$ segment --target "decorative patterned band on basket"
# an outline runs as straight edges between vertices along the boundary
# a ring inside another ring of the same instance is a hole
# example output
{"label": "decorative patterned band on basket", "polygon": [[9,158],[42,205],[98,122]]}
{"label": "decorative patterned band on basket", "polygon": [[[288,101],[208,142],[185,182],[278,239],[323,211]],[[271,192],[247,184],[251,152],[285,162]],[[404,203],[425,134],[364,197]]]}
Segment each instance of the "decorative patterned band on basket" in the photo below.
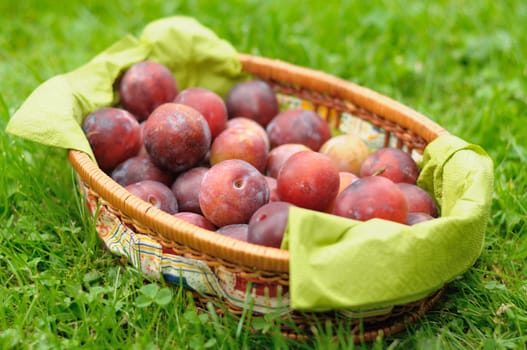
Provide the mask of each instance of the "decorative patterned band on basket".
{"label": "decorative patterned band on basket", "polygon": [[[293,338],[301,337],[294,329],[308,332],[313,326],[312,318],[352,322],[351,329],[357,340],[375,337],[380,334],[392,334],[404,329],[404,325],[421,317],[441,296],[441,290],[415,303],[357,310],[336,310],[324,313],[299,313],[289,308],[289,293],[288,252],[273,248],[261,247],[211,233],[175,218],[135,198],[100,170],[86,154],[71,149],[69,159],[77,173],[81,191],[95,220],[98,234],[111,253],[123,257],[149,278],[162,279],[174,285],[182,285],[196,293],[196,300],[215,300],[228,308],[233,314],[240,314],[247,305],[247,293],[249,289],[255,315],[273,313],[292,320],[296,326],[292,328],[284,327],[283,331]],[[299,67],[280,61],[240,54],[240,60],[246,72],[269,83],[275,91],[282,109],[296,107],[315,110],[336,130],[360,135],[371,148],[390,146],[403,149],[418,160],[426,144],[447,131],[418,113],[399,103],[369,90],[321,72]]]}

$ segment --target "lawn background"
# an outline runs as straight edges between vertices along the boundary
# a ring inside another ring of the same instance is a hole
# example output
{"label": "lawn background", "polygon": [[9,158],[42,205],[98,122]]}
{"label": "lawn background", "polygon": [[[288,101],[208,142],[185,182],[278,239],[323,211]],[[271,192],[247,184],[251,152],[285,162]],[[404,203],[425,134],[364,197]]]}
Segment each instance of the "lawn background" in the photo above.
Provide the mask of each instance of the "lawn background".
{"label": "lawn background", "polygon": [[[78,67],[127,33],[138,35],[145,24],[157,18],[178,14],[191,15],[231,43],[238,51],[286,60],[294,64],[318,69],[368,87],[400,101],[436,121],[452,133],[483,147],[494,160],[496,180],[492,209],[483,253],[471,270],[450,285],[447,293],[422,321],[409,326],[408,331],[360,348],[479,349],[524,348],[527,341],[527,127],[527,41],[524,30],[527,19],[526,1],[437,1],[433,2],[401,1],[368,2],[356,1],[136,1],[87,1],[81,2],[29,1],[0,1],[0,125],[3,131],[10,117],[34,88],[50,77]],[[334,343],[323,333],[306,343],[290,342],[279,336],[271,323],[263,336],[250,334],[235,318],[216,319],[213,312],[196,317],[189,298],[182,290],[144,290],[140,274],[120,266],[118,260],[104,251],[76,194],[73,175],[64,151],[45,147],[1,133],[0,148],[0,342],[3,348],[242,348],[353,348],[351,341],[342,333]]]}

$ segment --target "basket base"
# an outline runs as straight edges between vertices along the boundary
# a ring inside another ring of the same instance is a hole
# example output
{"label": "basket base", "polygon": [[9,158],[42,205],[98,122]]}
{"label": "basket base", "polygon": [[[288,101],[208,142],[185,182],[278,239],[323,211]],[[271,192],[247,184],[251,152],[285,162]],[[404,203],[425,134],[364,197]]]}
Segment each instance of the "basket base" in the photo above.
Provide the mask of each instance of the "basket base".
{"label": "basket base", "polygon": [[[445,287],[418,301],[393,308],[390,313],[379,316],[352,319],[333,312],[300,312],[294,311],[284,315],[272,317],[260,315],[252,315],[252,320],[259,318],[263,321],[257,324],[268,324],[272,327],[279,327],[283,336],[296,341],[307,341],[317,334],[325,334],[337,339],[337,333],[346,333],[353,338],[354,344],[370,343],[381,337],[392,336],[405,330],[408,325],[419,320],[437,303],[445,292],[447,287]],[[218,316],[228,313],[237,317],[242,317],[243,309],[229,307],[228,303],[218,304],[218,300],[205,297],[196,293],[192,293],[197,307],[207,310],[207,304],[212,303]],[[271,327],[255,326],[251,325],[251,330],[255,333],[263,333]]]}

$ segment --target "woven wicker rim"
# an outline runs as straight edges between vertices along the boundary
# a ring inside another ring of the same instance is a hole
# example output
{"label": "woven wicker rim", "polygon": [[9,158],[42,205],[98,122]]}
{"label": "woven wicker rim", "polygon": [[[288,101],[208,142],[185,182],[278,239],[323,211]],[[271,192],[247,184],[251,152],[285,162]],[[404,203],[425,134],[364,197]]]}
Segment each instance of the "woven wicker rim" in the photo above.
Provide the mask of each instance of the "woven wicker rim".
{"label": "woven wicker rim", "polygon": [[[134,196],[101,170],[86,153],[71,149],[68,153],[68,158],[81,180],[97,193],[111,206],[118,209],[121,213],[133,219],[136,225],[156,234],[162,241],[173,242],[187,247],[197,252],[206,259],[207,255],[224,261],[229,264],[243,265],[246,270],[259,270],[285,273],[289,273],[289,251],[252,244],[219,235],[213,235],[208,231],[171,216]],[[379,93],[320,71],[302,67],[278,60],[243,54],[238,55],[244,71],[265,80],[275,82],[285,82],[294,89],[305,89],[319,94],[322,99],[327,98],[346,101],[367,110],[420,136],[428,143],[443,134],[448,134],[446,130],[423,115],[406,106]]]}

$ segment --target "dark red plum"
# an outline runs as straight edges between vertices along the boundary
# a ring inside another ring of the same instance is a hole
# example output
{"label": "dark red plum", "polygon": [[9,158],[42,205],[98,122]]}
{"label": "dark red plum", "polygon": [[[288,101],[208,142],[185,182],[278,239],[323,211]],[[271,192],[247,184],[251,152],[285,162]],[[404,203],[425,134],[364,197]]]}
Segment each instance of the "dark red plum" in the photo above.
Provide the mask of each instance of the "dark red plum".
{"label": "dark red plum", "polygon": [[199,193],[201,182],[208,169],[207,167],[194,167],[178,175],[172,185],[171,188],[177,199],[180,211],[192,212],[201,214],[201,210],[199,202]]}
{"label": "dark red plum", "polygon": [[407,219],[408,211],[408,205],[404,195],[394,182],[387,178],[378,176],[369,176],[357,180],[343,190],[336,198],[334,207],[333,214],[361,221],[366,221],[373,218],[377,218],[389,220],[405,224]]}
{"label": "dark red plum", "polygon": [[86,116],[82,124],[82,129],[86,136],[99,166],[104,171],[109,173],[119,164],[138,153],[141,146],[140,126],[137,120],[128,111],[118,108],[102,108]]}
{"label": "dark red plum", "polygon": [[363,177],[376,175],[388,178],[396,183],[402,182],[416,184],[416,181],[419,174],[419,169],[416,163],[409,154],[397,148],[385,147],[386,148],[381,148],[369,154],[361,165],[359,176]]}
{"label": "dark red plum", "polygon": [[407,221],[407,225],[411,226],[416,224],[434,219],[434,217],[426,213],[418,212],[411,212],[413,213],[408,213]]}
{"label": "dark red plum", "polygon": [[[343,171],[339,171],[339,188],[337,196],[347,187],[360,178],[352,172]],[[337,197],[336,196],[333,202],[332,202],[326,211],[329,213],[332,213],[334,208],[335,202]]]}
{"label": "dark red plum", "polygon": [[191,212],[187,212],[179,211],[181,212],[174,213],[173,216],[183,220],[194,225],[211,231],[215,231],[217,228],[208,220],[202,215],[197,213]]}
{"label": "dark red plum", "polygon": [[254,213],[249,222],[247,242],[276,248],[280,248],[285,229],[287,224],[289,213],[289,208],[293,205],[290,203],[278,201],[274,202],[270,202],[262,206]]}
{"label": "dark red plum", "polygon": [[264,176],[268,184],[270,193],[269,200],[269,202],[279,201],[280,200],[277,189],[277,179],[266,175]]}
{"label": "dark red plum", "polygon": [[131,193],[145,201],[153,205],[153,206],[170,214],[175,214],[178,210],[178,205],[177,200],[170,188],[162,183],[150,180],[145,180],[131,184],[125,187]]}
{"label": "dark red plum", "polygon": [[151,180],[158,181],[168,186],[172,184],[174,176],[171,172],[160,168],[156,166],[149,156],[135,156],[128,159],[121,163],[112,171],[111,176],[116,182],[123,186],[126,186],[130,184],[144,180]]}
{"label": "dark red plum", "polygon": [[268,150],[270,150],[270,142],[266,131],[264,127],[255,121],[251,119],[243,117],[237,117],[227,120],[227,128],[248,128],[253,130],[257,133],[261,135],[265,142]]}
{"label": "dark red plum", "polygon": [[301,151],[291,155],[281,168],[277,178],[277,189],[280,200],[291,203],[300,207],[320,211],[325,211],[331,205],[338,193],[340,179],[338,170],[332,161],[326,156],[320,153],[309,150],[307,151]]}
{"label": "dark red plum", "polygon": [[275,94],[266,82],[259,80],[251,80],[238,83],[231,88],[227,94],[225,100],[228,112],[229,118],[244,117],[254,120],[264,127],[279,113],[279,105]]}
{"label": "dark red plum", "polygon": [[205,119],[199,112],[192,108],[181,104],[171,103],[165,103],[154,110],[148,119],[145,123],[143,136],[145,148],[155,164],[164,169],[167,169],[177,174],[193,167],[202,161],[209,150],[211,142],[210,130]]}
{"label": "dark red plum", "polygon": [[397,185],[406,197],[408,204],[408,209],[409,213],[420,212],[426,213],[433,217],[438,217],[438,211],[436,203],[434,199],[430,194],[420,187],[416,185],[407,183],[398,183]]}
{"label": "dark red plum", "polygon": [[219,227],[231,224],[235,224],[248,223],[251,217],[257,209],[268,202],[269,198],[269,188],[264,176],[254,166],[243,160],[234,159],[223,161],[212,166],[203,177],[200,188],[199,195],[199,201],[202,212],[205,217],[215,225]]}
{"label": "dark red plum", "polygon": [[212,140],[214,140],[227,126],[228,115],[226,106],[224,100],[219,95],[212,91],[204,88],[196,87],[192,87],[184,90],[179,93],[174,100],[174,102],[186,105],[195,109],[203,115],[209,125]]}
{"label": "dark red plum", "polygon": [[159,63],[151,61],[142,61],[131,66],[123,75],[119,83],[119,89],[120,101],[123,107],[134,115],[140,121],[146,120],[155,108],[164,103],[171,102],[176,96],[178,92],[178,85],[172,72],[165,66]]}
{"label": "dark red plum", "polygon": [[215,231],[219,234],[233,238],[239,240],[247,242],[248,230],[248,224],[229,224],[231,225],[226,225],[219,228]]}
{"label": "dark red plum", "polygon": [[144,121],[140,123],[140,142],[141,146],[140,149],[137,154],[139,156],[148,156],[148,154],[144,145],[144,140],[143,135],[145,122]]}
{"label": "dark red plum", "polygon": [[266,130],[271,144],[271,148],[284,144],[293,143],[302,144],[317,152],[323,144],[331,138],[331,131],[327,122],[314,111],[296,108],[284,111],[279,114],[267,125]]}
{"label": "dark red plum", "polygon": [[274,178],[277,177],[280,169],[285,162],[291,155],[300,151],[310,150],[310,148],[302,144],[285,144],[272,148],[268,154],[266,170],[268,175]]}
{"label": "dark red plum", "polygon": [[232,159],[238,159],[246,161],[258,169],[262,173],[264,174],[267,162],[268,150],[265,141],[260,134],[249,128],[228,128],[221,133],[217,137],[212,143],[210,150],[210,164],[213,165],[225,160]]}

